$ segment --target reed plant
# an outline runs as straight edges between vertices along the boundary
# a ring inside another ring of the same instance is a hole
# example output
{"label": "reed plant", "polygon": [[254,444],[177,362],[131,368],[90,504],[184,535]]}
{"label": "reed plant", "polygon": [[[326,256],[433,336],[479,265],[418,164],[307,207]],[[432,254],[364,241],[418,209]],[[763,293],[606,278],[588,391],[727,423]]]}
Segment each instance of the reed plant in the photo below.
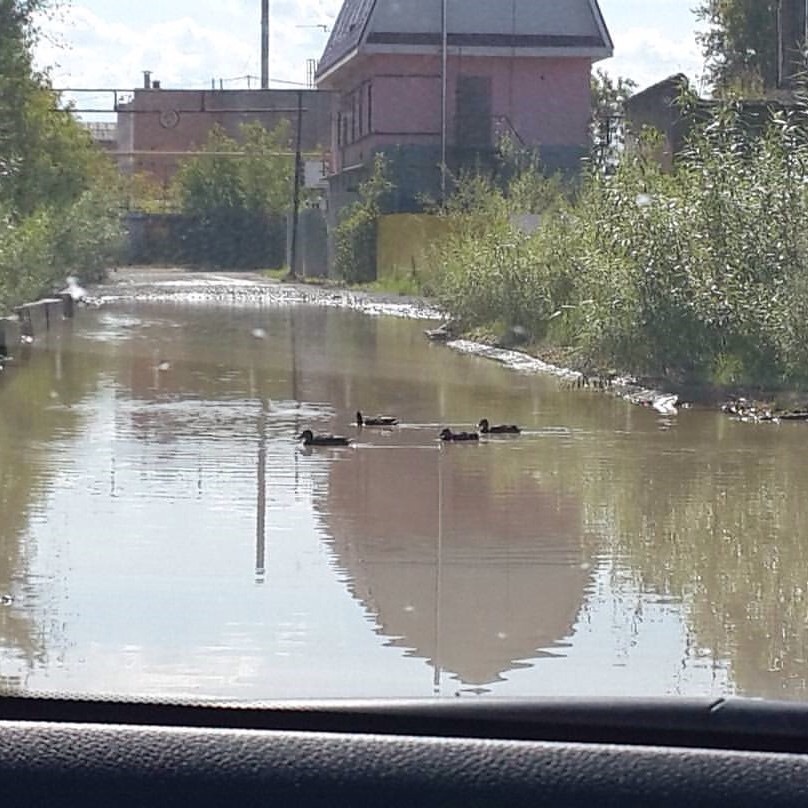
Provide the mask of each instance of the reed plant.
{"label": "reed plant", "polygon": [[533,169],[515,176],[508,187],[460,191],[475,204],[446,212],[464,223],[435,253],[441,303],[470,329],[488,324],[526,329],[532,339],[572,347],[581,362],[697,382],[768,385],[804,383],[808,378],[808,236],[802,224],[808,214],[808,119],[802,107],[770,112],[764,128],[750,126],[741,106],[728,103],[718,108],[695,131],[671,171],[663,171],[647,139],[623,158],[613,174],[591,170],[576,187],[544,186],[540,228],[524,234],[512,217],[525,207],[510,189],[545,182]]}

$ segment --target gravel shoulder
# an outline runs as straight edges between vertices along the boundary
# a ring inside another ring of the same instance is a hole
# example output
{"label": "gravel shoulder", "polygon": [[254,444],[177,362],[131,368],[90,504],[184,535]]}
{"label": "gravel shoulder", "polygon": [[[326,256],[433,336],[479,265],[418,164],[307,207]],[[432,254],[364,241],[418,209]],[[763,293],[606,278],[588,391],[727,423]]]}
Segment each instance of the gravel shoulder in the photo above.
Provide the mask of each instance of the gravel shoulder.
{"label": "gravel shoulder", "polygon": [[441,320],[442,314],[434,303],[420,298],[302,283],[280,282],[256,272],[196,271],[177,268],[123,267],[110,272],[107,282],[92,289],[91,294],[95,301],[101,304],[130,299],[149,301],[165,301],[211,303],[229,302],[236,305],[289,304],[313,304],[355,309],[370,314],[379,314],[426,320]]}

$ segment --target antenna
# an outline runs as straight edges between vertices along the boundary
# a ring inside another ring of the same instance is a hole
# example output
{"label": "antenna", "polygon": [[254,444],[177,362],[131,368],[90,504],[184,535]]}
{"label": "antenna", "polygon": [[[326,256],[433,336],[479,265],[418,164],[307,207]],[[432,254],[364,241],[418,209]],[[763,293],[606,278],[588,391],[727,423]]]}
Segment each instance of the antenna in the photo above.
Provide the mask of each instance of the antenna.
{"label": "antenna", "polygon": [[315,78],[317,63],[316,59],[311,58],[306,59],[306,84],[309,89],[315,89]]}

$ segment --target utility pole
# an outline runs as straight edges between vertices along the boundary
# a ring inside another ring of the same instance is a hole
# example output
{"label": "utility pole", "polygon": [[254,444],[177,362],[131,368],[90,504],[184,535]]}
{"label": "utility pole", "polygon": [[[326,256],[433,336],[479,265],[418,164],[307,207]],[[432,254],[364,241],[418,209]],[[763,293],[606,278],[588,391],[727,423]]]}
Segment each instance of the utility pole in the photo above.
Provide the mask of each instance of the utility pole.
{"label": "utility pole", "polygon": [[303,90],[297,90],[297,114],[295,160],[293,197],[292,228],[290,251],[290,263],[288,275],[289,280],[297,280],[297,266],[299,215],[302,160],[301,154],[302,132]]}
{"label": "utility pole", "polygon": [[261,0],[261,89],[265,90],[269,88],[269,0]]}
{"label": "utility pole", "polygon": [[442,65],[441,76],[441,198],[441,205],[445,204],[446,199],[447,147],[447,67],[448,57],[447,0],[441,0],[441,61]]}

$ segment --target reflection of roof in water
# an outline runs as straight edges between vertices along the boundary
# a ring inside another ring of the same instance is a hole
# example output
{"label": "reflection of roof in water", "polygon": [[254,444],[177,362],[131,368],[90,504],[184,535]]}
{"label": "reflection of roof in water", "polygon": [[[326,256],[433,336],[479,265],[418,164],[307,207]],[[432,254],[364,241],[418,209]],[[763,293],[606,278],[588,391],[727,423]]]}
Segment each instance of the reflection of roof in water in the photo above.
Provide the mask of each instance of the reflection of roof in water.
{"label": "reflection of roof in water", "polygon": [[[327,497],[318,503],[340,565],[348,572],[352,594],[374,615],[380,633],[437,668],[455,674],[464,684],[483,685],[499,680],[504,672],[521,666],[518,661],[536,658],[569,636],[583,600],[588,574],[581,569],[580,520],[576,504],[542,490],[527,476],[505,492],[492,490],[493,454],[474,451],[474,458],[420,448],[358,451],[331,466]],[[442,464],[442,517],[438,518],[439,456]]]}

